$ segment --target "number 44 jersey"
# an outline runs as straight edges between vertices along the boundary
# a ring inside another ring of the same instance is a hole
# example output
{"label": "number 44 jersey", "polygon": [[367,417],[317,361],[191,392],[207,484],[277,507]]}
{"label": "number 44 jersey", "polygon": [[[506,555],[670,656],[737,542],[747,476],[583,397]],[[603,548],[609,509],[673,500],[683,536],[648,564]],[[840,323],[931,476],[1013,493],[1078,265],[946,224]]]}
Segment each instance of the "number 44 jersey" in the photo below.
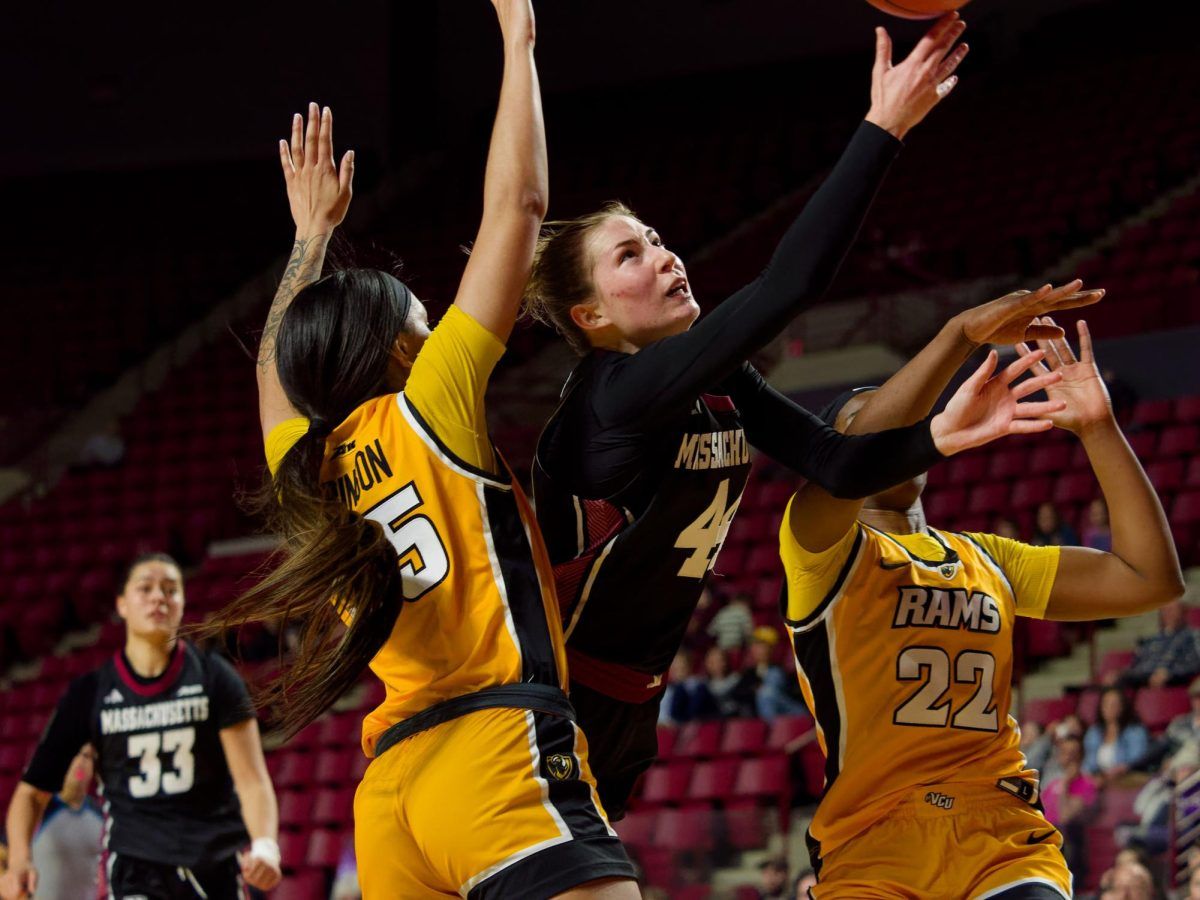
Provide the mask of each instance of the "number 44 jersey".
{"label": "number 44 jersey", "polygon": [[828,551],[810,554],[797,543],[784,516],[780,548],[786,573],[783,610],[792,639],[802,691],[817,722],[819,740],[826,755],[825,790],[810,830],[822,857],[879,822],[913,788],[926,784],[1010,781],[1017,793],[1017,779],[1037,779],[1020,750],[1017,723],[1009,716],[1015,616],[1042,617],[1057,568],[1058,548],[1033,547],[990,535],[944,533],[929,528],[917,534],[888,534],[859,523]]}
{"label": "number 44 jersey", "polygon": [[217,863],[231,856],[248,841],[220,738],[221,730],[253,718],[253,711],[243,682],[228,661],[214,654],[204,654],[183,640],[177,642],[165,671],[154,679],[137,676],[121,650],[96,670],[73,680],[59,704],[22,780],[45,792],[58,793],[75,754],[88,742],[94,746],[108,826],[106,848],[109,852],[167,865],[194,867]]}

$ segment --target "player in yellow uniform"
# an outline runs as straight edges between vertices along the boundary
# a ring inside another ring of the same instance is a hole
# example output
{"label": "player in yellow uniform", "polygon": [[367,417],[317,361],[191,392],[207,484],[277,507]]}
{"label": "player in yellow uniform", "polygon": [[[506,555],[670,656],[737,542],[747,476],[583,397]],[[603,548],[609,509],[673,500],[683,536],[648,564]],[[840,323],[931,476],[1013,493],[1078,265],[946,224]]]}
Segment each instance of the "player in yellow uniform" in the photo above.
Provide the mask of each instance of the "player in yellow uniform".
{"label": "player in yellow uniform", "polygon": [[271,478],[262,504],[271,525],[285,537],[288,551],[277,570],[220,615],[223,626],[276,617],[299,627],[299,643],[265,697],[287,734],[305,725],[354,683],[367,665],[386,687],[385,699],[363,722],[362,749],[373,759],[355,797],[355,842],[364,898],[638,897],[633,868],[598,802],[584,738],[565,693],[566,669],[561,627],[547,555],[525,497],[488,438],[482,397],[515,320],[545,208],[547,189],[545,141],[533,55],[534,23],[530,0],[494,0],[505,42],[504,75],[485,177],[483,218],[454,303],[431,335],[423,306],[400,281],[381,271],[352,269],[319,278],[329,234],[343,220],[350,198],[353,155],[334,168],[330,112],[311,105],[305,134],[299,115],[280,153],[297,233],[293,254],[270,313],[259,354],[260,414]]}
{"label": "player in yellow uniform", "polygon": [[[840,501],[809,484],[792,497],[781,531],[781,554],[786,572],[785,613],[803,691],[816,719],[827,760],[825,791],[809,831],[810,851],[819,874],[816,898],[1003,898],[1013,900],[1071,897],[1071,877],[1060,852],[1061,836],[1040,813],[1037,777],[1020,751],[1017,724],[1009,715],[1015,616],[1079,620],[1135,614],[1155,608],[1182,592],[1182,576],[1162,507],[1113,417],[1084,322],[1080,323],[1081,358],[1077,361],[1066,339],[1038,343],[1047,361],[1032,368],[1038,379],[1055,372],[1062,380],[1048,386],[1050,423],[1076,433],[1083,442],[1112,514],[1113,552],[1072,547],[1034,547],[992,535],[950,533],[927,525],[920,503],[924,476],[862,501]],[[969,347],[951,327],[883,388],[847,392],[826,410],[826,420],[849,432],[892,427],[925,415]],[[1018,365],[1032,360],[1029,348],[1020,343]]]}

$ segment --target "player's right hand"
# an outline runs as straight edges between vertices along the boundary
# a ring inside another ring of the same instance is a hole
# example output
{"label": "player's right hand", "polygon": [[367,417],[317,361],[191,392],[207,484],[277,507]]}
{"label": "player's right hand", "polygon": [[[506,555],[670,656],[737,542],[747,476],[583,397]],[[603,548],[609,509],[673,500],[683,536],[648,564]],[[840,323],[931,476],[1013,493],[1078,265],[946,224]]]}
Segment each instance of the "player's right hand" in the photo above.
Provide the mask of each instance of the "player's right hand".
{"label": "player's right hand", "polygon": [[955,13],[949,13],[939,19],[903,61],[892,65],[892,41],[885,28],[876,28],[876,56],[872,75],[871,104],[866,119],[901,139],[929,113],[957,84],[957,77],[953,73],[965,57],[969,48],[965,43],[951,48],[967,26]]}
{"label": "player's right hand", "polygon": [[279,142],[279,152],[292,216],[298,232],[307,236],[329,233],[344,220],[351,199],[354,168],[354,151],[346,151],[338,168],[334,167],[332,137],[332,113],[329,106],[320,111],[316,103],[309,103],[307,126],[299,112],[293,116],[290,143],[284,139]]}
{"label": "player's right hand", "polygon": [[37,872],[30,863],[12,865],[0,878],[0,900],[21,900],[32,897],[37,887]]}

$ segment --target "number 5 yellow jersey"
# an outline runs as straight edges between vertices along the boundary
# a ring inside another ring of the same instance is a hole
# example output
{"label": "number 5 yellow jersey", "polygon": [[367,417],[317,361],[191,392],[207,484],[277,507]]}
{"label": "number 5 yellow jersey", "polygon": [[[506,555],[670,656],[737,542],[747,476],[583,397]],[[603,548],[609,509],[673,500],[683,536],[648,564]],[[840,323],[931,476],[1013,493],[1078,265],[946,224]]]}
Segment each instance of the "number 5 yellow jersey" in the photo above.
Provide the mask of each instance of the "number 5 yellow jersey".
{"label": "number 5 yellow jersey", "polygon": [[887,534],[859,522],[837,545],[821,553],[806,552],[793,537],[786,513],[780,539],[785,572],[784,616],[792,639],[802,691],[817,722],[817,736],[826,755],[825,791],[810,829],[823,857],[885,817],[915,786],[953,782],[990,782],[1009,777],[1035,778],[1020,750],[1017,723],[1009,716],[1015,615],[1042,616],[1057,567],[1058,548],[1036,548],[992,536],[945,533],[931,529],[912,535]]}
{"label": "number 5 yellow jersey", "polygon": [[[435,704],[493,686],[519,683],[547,685],[566,690],[566,669],[561,624],[548,557],[527,499],[502,461],[497,467],[487,436],[482,399],[489,373],[504,351],[503,344],[457,307],[451,307],[418,354],[404,392],[376,397],[359,406],[328,436],[320,481],[328,495],[381,525],[397,551],[403,579],[403,606],[390,636],[369,666],[385,687],[385,700],[363,721],[363,751],[372,756],[379,736],[391,726]],[[267,438],[267,459],[272,472],[307,428],[304,418],[282,422]]]}

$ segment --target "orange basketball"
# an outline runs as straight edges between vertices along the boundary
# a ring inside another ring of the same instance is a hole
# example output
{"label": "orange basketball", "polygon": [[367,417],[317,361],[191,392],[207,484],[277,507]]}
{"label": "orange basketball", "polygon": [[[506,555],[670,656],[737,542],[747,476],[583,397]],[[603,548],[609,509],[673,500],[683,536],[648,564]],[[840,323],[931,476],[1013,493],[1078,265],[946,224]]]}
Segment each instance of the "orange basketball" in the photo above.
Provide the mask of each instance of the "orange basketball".
{"label": "orange basketball", "polygon": [[929,19],[963,7],[970,0],[868,0],[871,4],[879,9],[896,16],[911,19]]}

